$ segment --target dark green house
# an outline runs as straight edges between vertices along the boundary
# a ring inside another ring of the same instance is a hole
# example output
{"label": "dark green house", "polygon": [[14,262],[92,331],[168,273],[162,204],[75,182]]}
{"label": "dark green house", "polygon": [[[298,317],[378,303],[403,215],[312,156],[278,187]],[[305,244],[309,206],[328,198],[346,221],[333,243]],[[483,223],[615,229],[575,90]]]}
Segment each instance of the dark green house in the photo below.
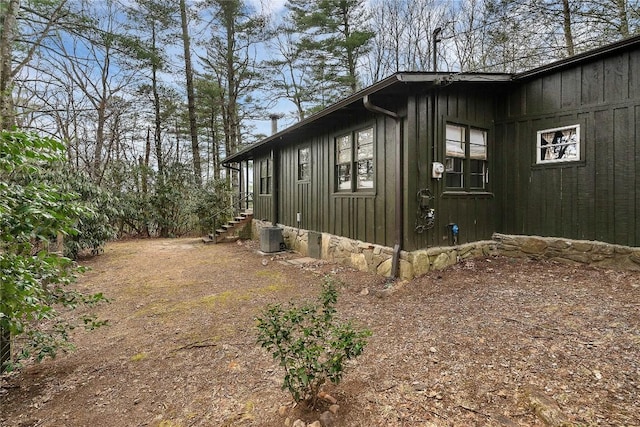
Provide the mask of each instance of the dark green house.
{"label": "dark green house", "polygon": [[520,74],[399,72],[224,160],[227,166],[253,166],[254,218],[276,224],[336,236],[393,249],[393,272],[398,269],[400,253],[491,239],[494,233],[561,237],[566,239],[591,240],[630,246],[640,245],[640,144],[640,37],[634,37]]}

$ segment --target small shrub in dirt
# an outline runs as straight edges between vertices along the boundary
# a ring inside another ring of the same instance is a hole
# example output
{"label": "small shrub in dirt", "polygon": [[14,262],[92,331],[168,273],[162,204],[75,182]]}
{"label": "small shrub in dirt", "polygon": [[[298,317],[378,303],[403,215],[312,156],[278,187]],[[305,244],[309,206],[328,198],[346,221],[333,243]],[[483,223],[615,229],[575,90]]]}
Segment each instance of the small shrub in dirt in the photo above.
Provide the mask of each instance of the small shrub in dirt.
{"label": "small shrub in dirt", "polygon": [[351,322],[340,323],[335,317],[336,311],[335,307],[338,295],[335,280],[325,276],[321,294],[317,303],[298,306],[291,303],[286,308],[279,304],[267,306],[263,311],[262,316],[257,318],[258,343],[272,353],[273,358],[279,362],[285,372],[283,388],[289,390],[296,402],[304,401],[312,407],[316,407],[320,387],[328,380],[335,384],[339,383],[342,377],[346,361],[361,355],[366,344],[366,338],[372,334],[368,329],[358,330],[354,328]]}

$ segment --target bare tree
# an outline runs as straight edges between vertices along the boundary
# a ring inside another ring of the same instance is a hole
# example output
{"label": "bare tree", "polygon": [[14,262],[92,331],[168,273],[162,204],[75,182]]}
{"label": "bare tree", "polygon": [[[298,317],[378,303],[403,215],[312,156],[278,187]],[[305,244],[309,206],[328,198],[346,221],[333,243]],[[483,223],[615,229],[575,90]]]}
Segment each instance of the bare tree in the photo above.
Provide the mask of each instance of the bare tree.
{"label": "bare tree", "polygon": [[[87,171],[98,184],[101,180],[106,166],[111,157],[111,151],[119,144],[115,139],[119,134],[118,126],[128,104],[126,93],[133,85],[136,73],[118,63],[118,59],[124,52],[124,40],[116,35],[116,28],[120,26],[117,19],[121,11],[115,2],[108,1],[95,9],[89,4],[84,5],[86,12],[97,18],[95,22],[100,27],[95,27],[91,39],[72,33],[60,33],[47,44],[49,54],[43,55],[39,65],[41,72],[46,69],[50,73],[51,79],[63,88],[70,98],[66,105],[75,108],[74,113],[90,119],[81,121],[73,120],[82,130],[76,129],[75,134],[85,145],[84,149],[85,165]],[[67,112],[63,111],[61,115],[54,115],[61,128],[65,128],[64,121],[68,119]],[[67,129],[67,137],[71,138],[71,132]],[[37,84],[33,90],[41,90]],[[48,91],[48,85],[43,91]],[[78,152],[83,151],[78,146]]]}
{"label": "bare tree", "polygon": [[[12,96],[15,78],[29,63],[40,48],[43,42],[50,34],[53,29],[60,25],[64,26],[70,14],[67,9],[67,0],[61,0],[56,1],[34,0],[24,5],[18,0],[0,0],[0,7],[0,130],[9,128],[16,124],[16,120]],[[20,46],[19,55],[16,55],[16,46]]]}
{"label": "bare tree", "polygon": [[372,45],[367,62],[370,70],[370,82],[376,81],[392,73],[403,71],[430,70],[432,66],[433,30],[444,25],[444,15],[446,11],[437,0],[417,0],[409,2],[398,0],[376,0],[371,6],[371,26],[375,35],[372,41]]}

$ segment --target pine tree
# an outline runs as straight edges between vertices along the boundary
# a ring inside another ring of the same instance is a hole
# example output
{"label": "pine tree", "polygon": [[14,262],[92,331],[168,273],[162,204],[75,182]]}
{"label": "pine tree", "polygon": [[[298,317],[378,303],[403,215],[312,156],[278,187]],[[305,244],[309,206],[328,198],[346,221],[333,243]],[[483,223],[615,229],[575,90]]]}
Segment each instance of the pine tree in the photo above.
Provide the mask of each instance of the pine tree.
{"label": "pine tree", "polygon": [[321,99],[316,100],[321,108],[340,98],[359,90],[360,82],[358,71],[359,61],[368,50],[374,34],[368,26],[368,14],[364,0],[289,0],[285,7],[290,11],[292,21],[299,34],[297,43],[299,51],[308,53],[307,59],[313,66],[313,72],[307,85],[311,86],[315,83],[320,89],[317,93]]}

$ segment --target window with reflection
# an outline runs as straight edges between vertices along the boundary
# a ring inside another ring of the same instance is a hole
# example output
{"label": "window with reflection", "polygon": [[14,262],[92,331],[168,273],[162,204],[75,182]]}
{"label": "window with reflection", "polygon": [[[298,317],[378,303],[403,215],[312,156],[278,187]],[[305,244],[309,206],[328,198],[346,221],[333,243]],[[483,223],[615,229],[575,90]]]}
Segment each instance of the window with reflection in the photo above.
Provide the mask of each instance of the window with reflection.
{"label": "window with reflection", "polygon": [[259,187],[260,191],[260,194],[271,194],[272,172],[272,163],[270,158],[260,160],[260,183]]}
{"label": "window with reflection", "polygon": [[471,190],[485,190],[488,183],[487,160],[487,130],[460,124],[447,123],[445,133],[445,184],[448,189]]}
{"label": "window with reflection", "polygon": [[569,126],[542,130],[537,132],[537,157],[536,162],[539,164],[580,161],[580,125]]}
{"label": "window with reflection", "polygon": [[374,188],[374,134],[373,127],[369,127],[342,135],[335,139],[336,159],[336,191],[350,191],[369,190]]}
{"label": "window with reflection", "polygon": [[310,169],[310,147],[306,147],[298,149],[298,181],[309,181],[311,176]]}

